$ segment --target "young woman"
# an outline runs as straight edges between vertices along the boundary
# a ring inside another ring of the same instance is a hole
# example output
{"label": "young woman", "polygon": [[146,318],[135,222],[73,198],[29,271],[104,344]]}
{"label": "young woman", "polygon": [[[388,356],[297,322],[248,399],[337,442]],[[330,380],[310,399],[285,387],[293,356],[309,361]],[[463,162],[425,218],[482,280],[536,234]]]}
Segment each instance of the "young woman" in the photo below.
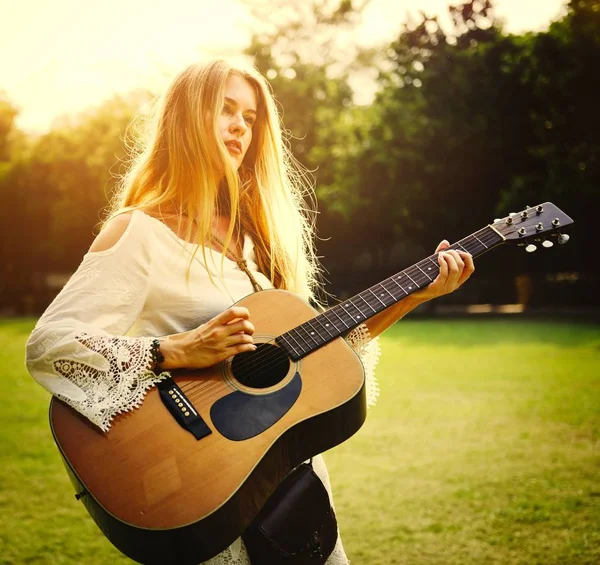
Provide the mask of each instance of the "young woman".
{"label": "young woman", "polygon": [[[107,220],[75,274],[40,318],[27,344],[27,367],[34,379],[107,433],[114,416],[140,406],[148,389],[160,381],[170,369],[209,367],[238,353],[255,350],[252,319],[247,309],[232,304],[260,288],[287,289],[310,301],[317,299],[319,268],[313,245],[312,223],[304,211],[304,198],[310,194],[305,175],[296,167],[284,144],[274,99],[266,80],[250,65],[221,59],[188,67],[175,78],[156,107],[155,118],[118,192]],[[463,252],[449,251],[439,254],[440,274],[432,284],[365,322],[347,338],[362,355],[370,377],[377,355],[377,343],[371,340],[420,303],[457,289],[474,271],[472,258]],[[250,564],[243,542],[239,540],[208,563],[218,564]],[[327,563],[336,565],[348,563],[339,539]],[[330,485],[322,456],[312,462],[331,496]],[[444,240],[437,252],[450,246]]]}

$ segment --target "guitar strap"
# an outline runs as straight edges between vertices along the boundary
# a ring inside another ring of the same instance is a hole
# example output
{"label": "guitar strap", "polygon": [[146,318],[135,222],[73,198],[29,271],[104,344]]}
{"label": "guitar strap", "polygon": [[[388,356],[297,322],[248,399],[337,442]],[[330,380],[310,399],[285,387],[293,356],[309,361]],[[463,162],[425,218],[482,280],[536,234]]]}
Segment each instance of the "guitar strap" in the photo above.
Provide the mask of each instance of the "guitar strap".
{"label": "guitar strap", "polygon": [[227,248],[225,244],[221,239],[214,235],[210,236],[218,245],[222,247],[222,251],[225,256],[236,263],[241,270],[247,275],[252,285],[255,292],[262,291],[263,289],[254,276],[248,267],[247,262],[243,257],[237,257]]}

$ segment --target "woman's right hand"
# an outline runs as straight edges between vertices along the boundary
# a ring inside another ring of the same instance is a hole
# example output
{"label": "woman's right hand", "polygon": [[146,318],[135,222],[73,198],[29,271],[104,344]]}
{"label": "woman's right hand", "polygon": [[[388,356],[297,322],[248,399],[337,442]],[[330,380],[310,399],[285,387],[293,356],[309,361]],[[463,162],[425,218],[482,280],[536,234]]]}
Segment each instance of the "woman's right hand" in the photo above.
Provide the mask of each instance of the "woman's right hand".
{"label": "woman's right hand", "polygon": [[192,369],[199,369],[214,365],[238,353],[253,351],[257,348],[253,343],[254,325],[249,321],[250,313],[245,307],[233,306],[197,328],[189,331],[160,338],[160,349],[165,359],[159,366],[165,370],[181,368]]}

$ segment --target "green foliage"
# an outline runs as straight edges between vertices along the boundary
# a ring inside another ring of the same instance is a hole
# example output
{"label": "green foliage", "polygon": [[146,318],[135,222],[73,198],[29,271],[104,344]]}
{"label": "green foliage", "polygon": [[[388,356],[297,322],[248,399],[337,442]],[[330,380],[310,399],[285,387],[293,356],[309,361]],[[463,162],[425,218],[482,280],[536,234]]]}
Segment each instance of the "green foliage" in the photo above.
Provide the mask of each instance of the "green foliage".
{"label": "green foliage", "polygon": [[595,211],[600,203],[600,120],[597,110],[597,102],[600,96],[600,84],[594,78],[600,63],[600,2],[596,0],[573,0],[569,5],[566,17],[552,24],[547,32],[532,36],[524,46],[520,79],[527,91],[531,93],[528,126],[531,138],[526,148],[530,157],[528,168],[513,175],[509,186],[501,196],[500,204],[507,207],[524,200],[530,201],[535,197],[569,203],[577,220],[577,231],[582,237],[578,247],[581,259],[592,253],[593,240],[582,236],[595,224]]}
{"label": "green foliage", "polygon": [[[576,217],[576,233],[584,234],[594,223],[593,215],[600,200],[598,165],[600,142],[598,115],[594,106],[599,94],[597,81],[592,81],[600,59],[600,5],[599,1],[571,2],[566,17],[552,25],[547,32],[517,36],[505,34],[494,16],[491,1],[471,0],[450,9],[454,27],[443,31],[437,20],[423,14],[420,23],[406,26],[389,48],[379,77],[380,89],[371,108],[364,110],[365,119],[331,148],[331,153],[343,156],[334,168],[334,176],[323,192],[328,206],[344,200],[344,214],[363,235],[361,249],[365,249],[378,266],[392,263],[393,243],[399,241],[431,250],[441,237],[458,239],[491,219],[492,210],[499,216],[545,200],[553,200]],[[593,239],[582,237],[563,268],[581,269],[592,252]],[[547,253],[526,264],[519,256],[516,269],[552,270],[553,256]],[[409,261],[405,251],[403,265]]]}
{"label": "green foliage", "polygon": [[30,141],[27,147],[0,170],[0,196],[6,210],[11,210],[2,224],[3,236],[0,240],[0,249],[3,259],[0,269],[1,304],[22,311],[38,310],[37,301],[43,308],[49,297],[43,280],[47,273],[68,273],[74,271],[89,246],[117,180],[117,175],[125,170],[119,166],[126,157],[124,138],[127,126],[144,103],[148,101],[149,93],[135,92],[125,98],[116,97],[100,107],[69,119],[65,119],[48,133]]}
{"label": "green foliage", "polygon": [[[412,244],[425,239],[430,247],[445,234],[449,237],[467,234],[474,217],[479,222],[488,217],[514,172],[506,168],[507,161],[519,167],[525,153],[525,137],[519,134],[527,115],[527,94],[519,83],[519,78],[505,70],[520,49],[512,38],[504,36],[497,25],[490,25],[488,8],[475,12],[471,10],[454,11],[455,27],[448,33],[441,30],[436,18],[423,17],[422,22],[412,28],[408,26],[388,50],[386,70],[380,74],[381,89],[369,113],[370,126],[361,136],[369,140],[357,156],[362,174],[353,177],[354,190],[362,195],[364,207],[380,212],[366,222],[387,224],[385,231],[376,230],[370,242],[372,248],[382,247],[387,242],[406,237]],[[431,224],[436,226],[436,234],[428,234]]]}
{"label": "green foliage", "polygon": [[11,159],[11,134],[13,134],[15,130],[14,122],[18,112],[17,108],[14,107],[6,97],[3,92],[0,91],[0,163]]}
{"label": "green foliage", "polygon": [[[348,62],[343,61],[342,52],[337,40],[342,29],[352,28],[364,5],[357,6],[348,1],[330,0],[320,2],[288,1],[283,2],[251,3],[257,22],[278,22],[275,27],[267,27],[254,33],[246,53],[252,56],[258,69],[269,79],[283,118],[289,146],[296,159],[315,174],[317,185],[326,184],[332,175],[330,159],[324,158],[321,149],[332,145],[334,130],[341,115],[351,106],[353,94],[348,82]],[[265,7],[270,15],[266,19]]]}
{"label": "green foliage", "polygon": [[332,78],[328,74],[328,67],[298,60],[292,61],[287,65],[279,64],[274,58],[271,47],[263,44],[255,37],[254,42],[248,49],[248,53],[254,56],[256,65],[263,74],[268,77],[283,117],[289,147],[295,157],[306,167],[311,170],[315,170],[318,181],[324,173],[320,168],[321,163],[327,171],[327,161],[316,160],[311,153],[319,143],[327,143],[322,134],[331,133],[339,114],[351,103],[352,93],[345,76]]}
{"label": "green foliage", "polygon": [[[426,14],[404,26],[396,39],[379,53],[355,47],[352,34],[367,3],[342,0],[278,0],[274,2],[251,0],[254,34],[247,51],[271,83],[282,112],[287,142],[295,158],[314,174],[319,205],[319,251],[330,274],[333,294],[347,294],[362,276],[370,285],[428,254],[443,237],[453,241],[477,229],[493,218],[549,199],[575,218],[574,242],[560,257],[560,268],[554,252],[529,256],[515,254],[510,273],[502,261],[483,261],[478,276],[525,272],[591,271],[594,216],[600,202],[600,118],[595,106],[600,94],[595,76],[600,60],[600,0],[571,0],[565,15],[544,32],[508,35],[496,21],[491,0],[468,0],[449,7],[452,23],[448,30]],[[124,164],[123,136],[128,122],[149,95],[135,92],[128,98],[116,98],[101,107],[61,122],[40,138],[27,138],[13,126],[17,108],[0,96],[0,196],[10,214],[2,224],[1,307],[23,304],[23,295],[37,295],[40,306],[46,301],[37,288],[47,271],[72,271],[89,245]],[[377,93],[371,106],[357,106],[351,85],[362,87],[357,78],[378,71]],[[585,299],[597,304],[597,296]]]}

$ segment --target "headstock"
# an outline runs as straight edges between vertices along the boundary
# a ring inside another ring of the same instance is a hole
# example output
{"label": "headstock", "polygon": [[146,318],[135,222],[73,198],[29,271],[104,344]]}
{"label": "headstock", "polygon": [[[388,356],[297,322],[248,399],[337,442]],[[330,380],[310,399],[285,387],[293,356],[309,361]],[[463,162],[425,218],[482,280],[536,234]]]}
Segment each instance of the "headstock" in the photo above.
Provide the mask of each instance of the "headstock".
{"label": "headstock", "polygon": [[553,238],[557,243],[562,244],[568,242],[569,236],[560,231],[571,224],[573,220],[552,203],[547,202],[536,206],[528,207],[518,213],[512,213],[502,219],[495,220],[491,226],[505,238],[506,243],[515,243],[521,246],[526,246],[526,251],[534,251],[538,242],[544,247],[553,247]]}

